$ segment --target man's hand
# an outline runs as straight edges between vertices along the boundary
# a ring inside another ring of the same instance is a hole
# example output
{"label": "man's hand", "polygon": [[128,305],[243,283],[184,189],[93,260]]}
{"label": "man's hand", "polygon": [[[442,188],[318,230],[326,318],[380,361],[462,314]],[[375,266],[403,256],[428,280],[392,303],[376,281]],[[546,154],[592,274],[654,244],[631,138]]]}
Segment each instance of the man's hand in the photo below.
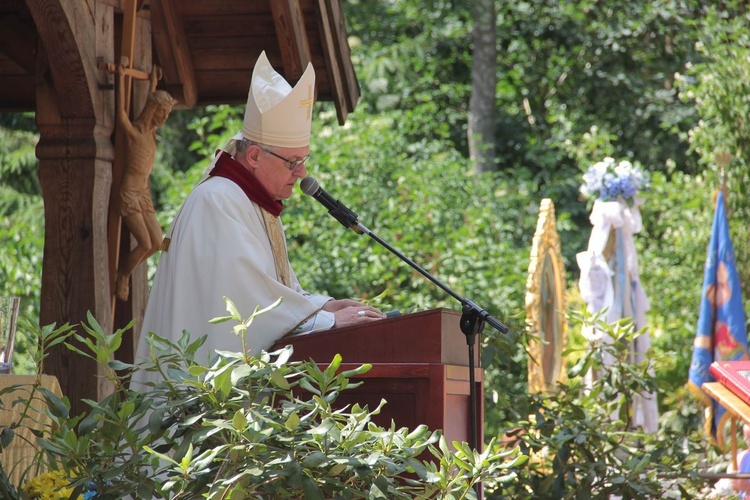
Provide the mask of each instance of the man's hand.
{"label": "man's hand", "polygon": [[338,299],[329,301],[323,305],[322,309],[329,312],[335,312],[344,308],[349,307],[370,307],[352,299]]}
{"label": "man's hand", "polygon": [[386,315],[378,309],[350,299],[331,300],[323,306],[323,310],[334,313],[335,321],[334,328],[350,326],[378,320],[385,319]]}

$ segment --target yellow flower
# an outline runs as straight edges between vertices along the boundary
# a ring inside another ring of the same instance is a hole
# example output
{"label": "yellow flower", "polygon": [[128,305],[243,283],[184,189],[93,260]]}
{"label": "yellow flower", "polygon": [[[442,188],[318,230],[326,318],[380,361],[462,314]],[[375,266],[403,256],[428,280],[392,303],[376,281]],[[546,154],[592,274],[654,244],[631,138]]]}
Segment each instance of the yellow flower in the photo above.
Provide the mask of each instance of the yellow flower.
{"label": "yellow flower", "polygon": [[[29,499],[36,500],[68,500],[74,490],[70,486],[70,480],[64,472],[60,471],[50,471],[40,475],[28,482],[23,486],[23,490]],[[76,500],[83,500],[83,496],[79,495]]]}

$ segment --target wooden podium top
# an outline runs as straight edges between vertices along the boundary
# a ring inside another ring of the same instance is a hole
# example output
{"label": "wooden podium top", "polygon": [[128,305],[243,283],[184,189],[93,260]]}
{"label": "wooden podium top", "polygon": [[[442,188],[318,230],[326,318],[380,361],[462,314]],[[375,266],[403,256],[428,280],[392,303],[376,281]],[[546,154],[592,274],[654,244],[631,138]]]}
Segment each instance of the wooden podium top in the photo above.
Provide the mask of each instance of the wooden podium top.
{"label": "wooden podium top", "polygon": [[[319,363],[329,363],[337,353],[341,355],[343,363],[432,363],[465,366],[469,366],[468,347],[466,337],[460,330],[461,312],[445,309],[433,309],[360,325],[282,338],[273,345],[273,349],[280,349],[287,345],[292,345],[295,350],[291,360],[303,360],[312,359]],[[474,366],[479,367],[479,335],[475,337],[474,358]]]}
{"label": "wooden podium top", "polygon": [[[738,453],[736,419],[742,420],[746,425],[750,425],[750,406],[732,392],[725,386],[719,382],[705,382],[701,387],[704,392],[714,399],[725,408],[732,419],[731,445],[732,457],[732,464],[735,471],[738,470]],[[723,441],[723,429],[717,429],[717,435],[722,436],[719,439],[720,446]]]}
{"label": "wooden podium top", "polygon": [[702,390],[723,406],[733,417],[738,418],[748,425],[750,425],[750,406],[733,393],[725,386],[719,382],[707,382],[701,385]]}

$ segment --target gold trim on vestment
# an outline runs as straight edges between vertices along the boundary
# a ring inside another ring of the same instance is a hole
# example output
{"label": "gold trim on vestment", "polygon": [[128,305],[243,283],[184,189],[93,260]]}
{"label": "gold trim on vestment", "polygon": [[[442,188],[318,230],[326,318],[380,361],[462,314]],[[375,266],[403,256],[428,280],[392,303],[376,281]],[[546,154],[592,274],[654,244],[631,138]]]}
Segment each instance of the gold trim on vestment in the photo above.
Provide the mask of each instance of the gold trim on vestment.
{"label": "gold trim on vestment", "polygon": [[259,206],[264,226],[272,251],[278,281],[288,287],[291,285],[290,269],[285,238],[281,222],[279,217],[273,215],[263,208]]}

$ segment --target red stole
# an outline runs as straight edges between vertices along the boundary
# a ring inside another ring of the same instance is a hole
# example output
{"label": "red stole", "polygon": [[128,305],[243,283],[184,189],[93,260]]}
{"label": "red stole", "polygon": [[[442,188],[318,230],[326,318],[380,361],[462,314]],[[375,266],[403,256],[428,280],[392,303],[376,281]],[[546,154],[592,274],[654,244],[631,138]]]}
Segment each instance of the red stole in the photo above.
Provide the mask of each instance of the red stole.
{"label": "red stole", "polygon": [[268,192],[246,168],[234,159],[227,153],[222,151],[214,167],[209,174],[211,176],[216,176],[225,178],[230,180],[239,186],[250,200],[254,202],[274,216],[278,217],[284,208],[283,203],[279,200],[275,200]]}

